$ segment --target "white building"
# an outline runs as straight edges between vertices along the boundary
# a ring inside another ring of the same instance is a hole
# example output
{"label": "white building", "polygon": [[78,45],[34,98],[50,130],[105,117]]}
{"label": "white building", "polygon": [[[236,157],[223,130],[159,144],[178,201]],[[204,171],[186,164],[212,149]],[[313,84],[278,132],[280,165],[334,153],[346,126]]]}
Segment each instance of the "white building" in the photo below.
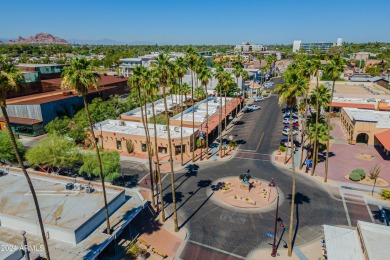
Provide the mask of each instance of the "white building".
{"label": "white building", "polygon": [[249,43],[250,42],[244,42],[240,45],[236,45],[234,49],[234,52],[237,53],[251,53],[265,51],[267,50],[267,47],[265,45]]}
{"label": "white building", "polygon": [[295,53],[302,49],[306,52],[309,52],[313,50],[313,49],[317,49],[319,51],[326,51],[330,49],[331,47],[336,46],[342,46],[343,42],[343,40],[342,38],[338,38],[336,42],[303,42],[300,40],[295,40],[293,43],[293,52]]}

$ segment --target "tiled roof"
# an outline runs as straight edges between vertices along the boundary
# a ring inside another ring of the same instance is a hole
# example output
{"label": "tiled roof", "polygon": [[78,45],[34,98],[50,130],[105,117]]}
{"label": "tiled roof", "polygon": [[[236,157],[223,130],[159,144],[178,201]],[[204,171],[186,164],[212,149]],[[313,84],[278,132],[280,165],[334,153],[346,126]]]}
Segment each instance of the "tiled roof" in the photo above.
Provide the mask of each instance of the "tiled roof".
{"label": "tiled roof", "polygon": [[[26,125],[31,125],[39,123],[43,122],[42,121],[34,119],[27,118],[13,117],[9,117],[10,123]],[[0,122],[5,122],[5,120],[3,116],[0,117]]]}
{"label": "tiled roof", "polygon": [[332,106],[335,107],[346,107],[353,108],[370,109],[375,110],[375,105],[373,104],[354,103],[350,103],[336,102],[332,102]]}
{"label": "tiled roof", "polygon": [[388,104],[384,104],[380,103],[379,106],[379,110],[382,111],[390,111],[390,106]]}
{"label": "tiled roof", "polygon": [[375,134],[375,136],[379,141],[386,149],[386,150],[390,151],[390,130],[385,131],[380,133]]}

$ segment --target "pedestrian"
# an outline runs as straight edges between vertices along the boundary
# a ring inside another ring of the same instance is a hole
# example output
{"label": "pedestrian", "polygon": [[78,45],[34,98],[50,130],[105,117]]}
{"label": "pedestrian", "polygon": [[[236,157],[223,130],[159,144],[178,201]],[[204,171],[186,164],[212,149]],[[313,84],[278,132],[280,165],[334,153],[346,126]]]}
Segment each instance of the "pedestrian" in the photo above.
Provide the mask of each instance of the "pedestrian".
{"label": "pedestrian", "polygon": [[147,179],[145,179],[144,182],[145,185],[148,185]]}

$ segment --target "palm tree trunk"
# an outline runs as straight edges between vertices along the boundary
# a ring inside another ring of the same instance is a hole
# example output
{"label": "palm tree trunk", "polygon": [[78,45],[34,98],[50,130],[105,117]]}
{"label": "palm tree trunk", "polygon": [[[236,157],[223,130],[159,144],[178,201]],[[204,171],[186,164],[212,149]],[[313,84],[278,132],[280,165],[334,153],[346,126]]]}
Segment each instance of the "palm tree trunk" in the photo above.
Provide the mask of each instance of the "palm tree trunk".
{"label": "palm tree trunk", "polygon": [[152,102],[152,112],[153,118],[154,124],[153,122],[154,130],[154,146],[156,157],[156,166],[155,166],[158,178],[158,186],[160,193],[161,214],[162,223],[163,222],[165,222],[165,213],[164,209],[163,192],[161,178],[160,166],[158,150],[157,139],[157,131],[156,124],[155,111],[154,102]]}
{"label": "palm tree trunk", "polygon": [[[301,170],[303,166],[303,160],[304,144],[303,146],[304,142],[304,136],[302,135],[301,149],[300,162],[299,166],[299,170]],[[304,127],[305,125],[304,130],[306,130],[307,118],[307,105],[308,107],[307,100],[307,93],[305,93],[305,109],[304,124],[303,123]]]}
{"label": "palm tree trunk", "polygon": [[[142,122],[144,127],[146,140],[146,145],[147,149],[149,166],[151,190],[151,200],[153,209],[157,208],[156,207],[154,193],[154,186],[152,162],[152,155],[151,148],[152,150],[150,139],[147,116],[147,105],[146,95],[144,95],[144,105],[142,105],[141,92],[140,88],[138,88],[138,92],[139,100],[141,101],[140,106]],[[142,106],[144,106],[145,114],[144,116],[144,114]]]}
{"label": "palm tree trunk", "polygon": [[330,143],[330,132],[331,124],[330,120],[332,111],[332,102],[334,93],[335,81],[334,79],[333,82],[331,95],[329,107],[329,111],[327,121],[328,125],[327,126],[327,132],[328,136],[327,143],[327,151],[326,156],[325,171],[324,181],[325,183],[327,182],[329,162]]}
{"label": "palm tree trunk", "polygon": [[[296,180],[296,176],[294,158],[294,142],[292,142],[291,145],[292,168],[292,186],[291,199],[290,220],[288,242],[288,256],[291,257],[292,253],[292,239],[293,235],[294,215],[295,200]],[[292,141],[293,139],[292,126],[292,114],[290,110],[290,137]]]}
{"label": "palm tree trunk", "polygon": [[[220,137],[219,154],[221,159],[222,157],[222,95],[220,95],[220,102],[219,119],[219,128],[220,132],[219,133]],[[221,92],[222,94],[222,89]]]}
{"label": "palm tree trunk", "polygon": [[5,107],[1,106],[1,110],[3,114],[5,121],[5,122],[10,138],[15,154],[16,157],[20,167],[27,181],[30,191],[32,195],[37,214],[39,224],[42,238],[45,250],[46,259],[50,260],[50,257],[48,245],[46,237],[42,218],[38,201],[35,190],[29,175],[26,170],[24,166],[22,158],[17,146],[14,134],[13,134],[8,114]]}
{"label": "palm tree trunk", "polygon": [[[174,231],[177,232],[179,231],[178,225],[177,212],[176,206],[175,187],[175,182],[173,165],[172,152],[172,143],[170,135],[169,115],[166,113],[167,126],[168,144],[169,159],[170,163],[171,177],[172,200],[173,207],[174,223]],[[163,86],[163,91],[164,105],[166,111],[167,109],[166,94],[165,90],[165,86]]]}
{"label": "palm tree trunk", "polygon": [[225,121],[224,125],[225,125],[224,129],[226,130],[227,126],[227,120],[228,118],[226,113],[227,109],[226,96],[227,98],[227,93],[225,90],[224,100],[225,104],[224,105],[224,111]]}
{"label": "palm tree trunk", "polygon": [[239,106],[238,99],[238,92],[237,94],[238,88],[238,76],[236,79],[237,90],[236,88],[236,96],[235,94],[236,100],[236,104],[235,113],[235,117],[237,117],[238,111],[238,104]]}
{"label": "palm tree trunk", "polygon": [[196,147],[195,138],[195,131],[194,114],[194,87],[193,76],[194,72],[191,70],[191,84],[192,106],[192,127],[193,131],[192,138],[192,162],[196,161],[195,160],[195,155],[194,155]]}
{"label": "palm tree trunk", "polygon": [[[316,109],[317,109],[316,113],[315,132],[314,141],[314,145],[312,157],[313,159],[312,158],[313,163],[311,171],[311,176],[313,176],[315,171],[315,168],[317,164],[318,160],[318,129],[319,115],[321,110],[319,106],[319,97],[317,92],[316,94]],[[318,80],[319,75],[318,71],[316,74],[317,82],[317,91],[319,87],[319,78]]]}
{"label": "palm tree trunk", "polygon": [[206,132],[206,159],[208,159],[209,150],[208,149],[209,144],[208,137],[208,116],[209,118],[208,111],[208,97],[207,88],[207,84],[205,85],[206,95],[206,127],[207,125]]}
{"label": "palm tree trunk", "polygon": [[[181,154],[181,166],[185,165],[184,164],[183,161],[183,93],[181,93],[182,91],[182,78],[179,79],[180,85],[180,100],[181,107],[180,126],[180,133],[181,146],[180,150]],[[187,100],[187,96],[185,93],[185,101]]]}
{"label": "palm tree trunk", "polygon": [[109,216],[108,206],[107,201],[107,197],[105,187],[104,177],[103,173],[102,164],[100,153],[98,146],[98,143],[96,139],[88,108],[88,104],[87,102],[86,95],[83,95],[83,97],[85,109],[86,114],[90,128],[91,133],[93,141],[95,145],[97,158],[98,159],[99,171],[100,178],[102,185],[104,201],[105,212],[106,218],[106,226],[107,234],[111,235],[111,230]]}

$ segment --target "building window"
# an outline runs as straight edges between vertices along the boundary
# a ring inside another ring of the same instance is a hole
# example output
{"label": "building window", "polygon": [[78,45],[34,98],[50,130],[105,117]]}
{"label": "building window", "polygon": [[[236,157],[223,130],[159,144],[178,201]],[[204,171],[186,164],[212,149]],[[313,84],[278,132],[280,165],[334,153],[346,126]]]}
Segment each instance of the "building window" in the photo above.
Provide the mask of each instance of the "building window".
{"label": "building window", "polygon": [[185,152],[185,145],[181,145],[183,146],[181,148],[180,145],[179,146],[175,146],[175,155],[177,155],[181,153],[182,151]]}
{"label": "building window", "polygon": [[116,145],[118,150],[121,150],[122,148],[122,144],[121,140],[116,140]]}
{"label": "building window", "polygon": [[167,154],[167,148],[165,147],[158,147],[158,152],[163,154]]}
{"label": "building window", "polygon": [[146,144],[141,144],[142,152],[146,152],[147,151],[147,147]]}

